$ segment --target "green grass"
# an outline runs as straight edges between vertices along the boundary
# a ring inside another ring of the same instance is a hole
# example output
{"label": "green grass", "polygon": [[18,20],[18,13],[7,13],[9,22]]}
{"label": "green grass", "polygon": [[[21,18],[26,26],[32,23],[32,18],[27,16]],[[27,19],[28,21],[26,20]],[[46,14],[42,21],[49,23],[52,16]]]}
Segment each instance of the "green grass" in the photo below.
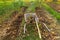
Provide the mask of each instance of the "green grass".
{"label": "green grass", "polygon": [[57,19],[60,20],[60,13],[57,12],[48,5],[45,3],[43,3],[42,6],[51,14]]}
{"label": "green grass", "polygon": [[1,24],[4,20],[9,19],[12,14],[13,11],[20,9],[20,7],[22,4],[23,3],[16,2],[12,2],[9,4],[8,5],[8,1],[6,4],[2,3],[0,3],[0,22]]}

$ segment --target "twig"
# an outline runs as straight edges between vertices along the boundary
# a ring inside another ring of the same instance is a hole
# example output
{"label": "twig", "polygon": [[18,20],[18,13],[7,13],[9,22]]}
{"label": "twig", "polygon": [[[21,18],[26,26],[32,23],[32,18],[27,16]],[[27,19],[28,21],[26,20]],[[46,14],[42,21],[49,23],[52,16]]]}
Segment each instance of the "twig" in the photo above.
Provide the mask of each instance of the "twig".
{"label": "twig", "polygon": [[24,25],[24,35],[26,31],[26,22]]}
{"label": "twig", "polygon": [[43,24],[48,31],[50,32],[50,30],[44,22]]}
{"label": "twig", "polygon": [[40,40],[42,38],[41,35],[41,34],[38,24],[38,18],[37,15],[35,19],[37,27],[39,36]]}

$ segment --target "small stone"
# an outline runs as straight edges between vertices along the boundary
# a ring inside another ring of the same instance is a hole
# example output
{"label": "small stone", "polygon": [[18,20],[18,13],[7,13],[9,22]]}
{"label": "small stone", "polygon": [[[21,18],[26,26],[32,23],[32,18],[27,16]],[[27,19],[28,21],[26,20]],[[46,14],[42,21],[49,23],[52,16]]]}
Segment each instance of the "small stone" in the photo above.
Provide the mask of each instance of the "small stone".
{"label": "small stone", "polygon": [[26,35],[29,36],[29,34]]}
{"label": "small stone", "polygon": [[55,32],[50,32],[53,34],[55,34]]}

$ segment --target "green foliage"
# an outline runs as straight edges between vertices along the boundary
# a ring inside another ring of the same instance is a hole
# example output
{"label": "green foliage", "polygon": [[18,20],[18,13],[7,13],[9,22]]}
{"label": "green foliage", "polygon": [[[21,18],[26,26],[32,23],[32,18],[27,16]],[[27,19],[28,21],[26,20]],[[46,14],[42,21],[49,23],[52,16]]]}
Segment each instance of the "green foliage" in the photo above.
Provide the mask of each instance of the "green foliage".
{"label": "green foliage", "polygon": [[[0,10],[2,10],[0,11],[0,15],[5,14],[7,11],[16,10],[17,8],[20,8],[21,5],[23,4],[21,2],[14,2],[10,4],[7,3],[7,4],[3,3],[0,4]],[[8,5],[7,5],[8,4]]]}
{"label": "green foliage", "polygon": [[36,7],[36,6],[35,2],[31,2],[29,6],[28,5],[29,8],[27,9],[31,12],[34,12]]}
{"label": "green foliage", "polygon": [[23,4],[20,2],[11,2],[10,5],[7,1],[5,5],[5,3],[1,3],[0,6],[0,23],[2,23],[2,21],[3,21],[10,18],[11,15],[14,10],[17,10],[21,8],[19,7]]}

